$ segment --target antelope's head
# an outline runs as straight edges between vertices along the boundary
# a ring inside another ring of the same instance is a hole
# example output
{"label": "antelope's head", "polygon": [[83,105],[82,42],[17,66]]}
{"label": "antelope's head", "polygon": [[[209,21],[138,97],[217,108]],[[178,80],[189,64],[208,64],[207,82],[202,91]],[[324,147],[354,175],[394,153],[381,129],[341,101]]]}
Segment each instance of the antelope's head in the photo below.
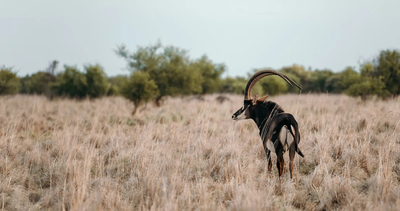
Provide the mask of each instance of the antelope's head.
{"label": "antelope's head", "polygon": [[[257,103],[258,98],[258,94],[255,94],[253,98],[251,96],[252,90],[254,86],[260,79],[269,75],[275,75],[279,76],[283,79],[291,86],[295,85],[297,87],[301,90],[303,89],[300,86],[287,76],[285,74],[277,72],[273,70],[263,70],[256,73],[251,77],[247,83],[244,93],[245,93],[244,99],[244,103],[243,107],[242,107],[232,115],[232,119],[235,120],[249,119],[253,117],[254,113],[254,108]],[[267,96],[260,98],[264,100],[265,100]]]}

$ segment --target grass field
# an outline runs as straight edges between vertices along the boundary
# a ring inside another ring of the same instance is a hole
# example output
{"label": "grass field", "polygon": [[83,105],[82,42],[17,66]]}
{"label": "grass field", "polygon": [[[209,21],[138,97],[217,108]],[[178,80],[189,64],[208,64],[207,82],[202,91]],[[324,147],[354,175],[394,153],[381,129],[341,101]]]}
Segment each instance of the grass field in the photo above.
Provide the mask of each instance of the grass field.
{"label": "grass field", "polygon": [[[215,101],[216,95],[208,95],[203,102],[181,98],[167,99],[162,107],[156,108],[149,104],[145,110],[140,109],[133,118],[130,114],[134,106],[124,98],[114,97],[92,100],[58,100],[50,101],[38,96],[0,96],[0,210],[250,210],[294,210],[298,209],[315,210],[400,210],[400,99],[386,101],[372,100],[366,102],[340,95],[287,95],[270,98],[296,117],[299,123],[301,135],[300,148],[305,155],[304,159],[296,155],[294,179],[290,180],[286,161],[286,173],[281,183],[278,179],[275,154],[273,154],[273,171],[269,174],[265,155],[255,122],[251,120],[233,121],[230,116],[243,105],[243,96],[228,95],[232,101],[220,104]],[[288,162],[288,152],[284,158]]]}

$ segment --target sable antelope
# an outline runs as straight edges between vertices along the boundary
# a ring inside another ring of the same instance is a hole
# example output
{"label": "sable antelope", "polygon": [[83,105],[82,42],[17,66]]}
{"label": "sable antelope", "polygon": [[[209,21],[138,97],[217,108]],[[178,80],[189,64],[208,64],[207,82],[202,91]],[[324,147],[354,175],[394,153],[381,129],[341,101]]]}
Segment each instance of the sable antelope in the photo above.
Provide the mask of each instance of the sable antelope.
{"label": "sable antelope", "polygon": [[260,131],[260,135],[263,142],[263,146],[267,156],[268,162],[268,171],[271,171],[272,165],[270,151],[275,151],[277,158],[277,166],[279,173],[279,177],[284,176],[285,163],[283,157],[283,155],[289,147],[290,167],[290,177],[293,178],[293,169],[294,165],[293,162],[296,151],[300,156],[305,157],[297,146],[300,141],[300,135],[297,122],[291,113],[285,113],[281,106],[280,106],[274,102],[265,100],[268,96],[261,97],[260,99],[256,93],[252,99],[251,96],[252,90],[257,81],[266,76],[271,75],[275,75],[279,76],[292,86],[294,85],[302,90],[300,86],[284,74],[271,70],[263,70],[256,73],[249,79],[244,92],[244,106],[232,115],[232,120],[253,119]]}

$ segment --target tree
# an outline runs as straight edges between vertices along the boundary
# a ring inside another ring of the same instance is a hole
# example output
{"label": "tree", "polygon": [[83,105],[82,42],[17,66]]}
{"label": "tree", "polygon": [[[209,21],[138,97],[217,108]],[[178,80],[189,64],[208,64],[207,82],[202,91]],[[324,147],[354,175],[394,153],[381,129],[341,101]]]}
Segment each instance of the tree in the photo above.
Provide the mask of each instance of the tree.
{"label": "tree", "polygon": [[[253,88],[252,93],[257,93],[261,96],[268,94],[269,95],[276,95],[285,93],[288,89],[290,85],[289,85],[281,78],[278,76],[272,75],[263,78],[258,81]],[[248,77],[247,81],[255,73],[262,69],[254,69],[254,70],[248,73]],[[271,69],[269,68],[262,68],[265,69]]]}
{"label": "tree", "polygon": [[30,77],[28,73],[25,77],[20,78],[21,87],[20,92],[20,93],[25,94],[29,94],[30,84]]}
{"label": "tree", "polygon": [[222,85],[221,92],[225,93],[244,94],[244,90],[247,83],[247,79],[243,77],[237,77],[235,78],[229,77],[226,78],[222,80]]}
{"label": "tree", "polygon": [[381,78],[387,89],[392,95],[396,96],[400,95],[400,52],[396,50],[387,50],[385,51],[381,51],[379,55],[372,63],[373,68],[369,70],[369,72],[364,74],[376,78]]}
{"label": "tree", "polygon": [[129,78],[123,85],[120,90],[122,95],[134,103],[134,109],[132,113],[133,116],[136,112],[137,108],[144,103],[156,97],[159,93],[155,81],[151,79],[149,74],[145,72],[133,72]]}
{"label": "tree", "polygon": [[339,73],[333,75],[327,79],[326,85],[326,89],[331,92],[336,93],[341,93],[348,89],[350,86],[354,84],[359,82],[360,78],[360,74],[357,72],[351,67],[346,67],[345,70]]}
{"label": "tree", "polygon": [[21,84],[22,86],[21,93],[28,94],[43,94],[47,96],[48,98],[52,99],[53,95],[53,91],[51,89],[51,85],[55,82],[56,78],[55,73],[59,62],[55,60],[54,59],[44,71],[40,71],[30,76],[28,75],[21,79]]}
{"label": "tree", "polygon": [[88,88],[87,80],[85,74],[80,72],[76,67],[64,65],[65,71],[58,75],[56,79],[56,81],[52,86],[52,88],[57,96],[65,96],[73,98],[83,98],[87,96],[87,92]]}
{"label": "tree", "polygon": [[[291,78],[303,88],[302,92],[306,92],[314,91],[314,86],[317,84],[314,84],[315,79],[315,75],[313,75],[311,70],[305,70],[303,66],[297,65],[293,65],[291,66],[284,67],[279,70],[279,71],[285,74],[289,77]],[[289,92],[297,93],[298,91],[297,87],[289,87]]]}
{"label": "tree", "polygon": [[278,76],[269,76],[260,80],[259,82],[261,85],[263,93],[262,95],[268,94],[269,95],[276,95],[285,93],[288,89],[289,88],[287,82]]}
{"label": "tree", "polygon": [[367,99],[368,96],[372,95],[376,95],[385,98],[389,93],[385,88],[385,84],[379,78],[365,77],[357,83],[352,85],[346,90],[345,89],[345,93],[351,96],[356,96],[354,97],[360,96],[363,101]]}
{"label": "tree", "polygon": [[202,92],[202,84],[204,80],[202,76],[200,71],[199,71],[191,65],[189,58],[186,51],[172,46],[168,46],[163,49],[164,50],[162,58],[161,67],[157,71],[153,71],[154,78],[159,78],[162,80],[155,80],[160,92],[160,97],[167,96],[185,95],[194,94],[198,94]]}
{"label": "tree", "polygon": [[64,65],[65,70],[56,77],[56,82],[52,84],[52,89],[56,95],[61,96],[65,96],[73,98],[80,98],[89,97],[93,98],[100,97],[106,95],[111,95],[115,94],[116,90],[112,85],[108,83],[106,75],[100,65],[89,65],[85,66],[85,73],[80,72],[76,67]]}
{"label": "tree", "polygon": [[328,70],[316,70],[311,73],[313,81],[311,82],[313,89],[312,87],[311,91],[318,92],[325,92],[329,91],[326,89],[326,80],[334,74],[332,71]]}
{"label": "tree", "polygon": [[57,75],[56,74],[56,70],[59,63],[57,60],[53,60],[46,69],[46,71],[44,71],[53,76]]}
{"label": "tree", "polygon": [[347,67],[344,71],[339,74],[340,80],[339,84],[339,88],[340,92],[342,92],[347,89],[351,87],[350,86],[356,83],[360,80],[360,74],[356,72],[353,68],[349,67]]}
{"label": "tree", "polygon": [[46,94],[46,96],[50,96],[50,92],[51,92],[50,88],[50,84],[54,82],[53,76],[50,73],[40,71],[30,76],[28,75],[21,79],[23,89],[21,91],[22,93],[29,94]]}
{"label": "tree", "polygon": [[357,77],[352,73],[353,77],[347,77],[342,80],[342,85],[353,83],[345,92],[346,93],[353,96],[360,96],[364,100],[370,95],[376,95],[380,97],[385,98],[391,95],[396,96],[400,95],[400,53],[396,50],[387,50],[385,51],[381,51],[378,57],[369,62],[366,62],[361,65],[361,69],[358,81],[355,84],[354,82]]}
{"label": "tree", "polygon": [[88,65],[90,66],[85,66],[86,74],[85,73],[86,78],[87,90],[87,95],[91,97],[98,97],[106,95],[108,91],[109,87],[107,80],[107,77],[100,65]]}
{"label": "tree", "polygon": [[167,94],[166,89],[168,86],[168,75],[163,71],[161,67],[163,62],[165,61],[160,51],[162,47],[160,42],[158,42],[154,45],[146,47],[142,47],[138,46],[137,51],[132,53],[127,49],[125,45],[118,46],[116,51],[117,55],[123,58],[127,61],[128,65],[128,69],[133,72],[137,71],[146,72],[150,77],[156,84],[158,88],[162,90],[157,98],[156,103],[158,105],[160,105],[161,99],[163,96]]}
{"label": "tree", "polygon": [[203,55],[202,57],[191,64],[193,68],[198,69],[195,71],[200,71],[202,76],[204,80],[201,85],[202,87],[202,94],[218,92],[221,88],[222,84],[221,76],[224,72],[226,68],[224,64],[213,64],[211,60],[209,60],[207,56]]}
{"label": "tree", "polygon": [[109,84],[111,84],[109,94],[107,95],[119,95],[120,93],[120,91],[123,85],[128,80],[128,76],[124,75],[116,75],[118,76],[109,77],[108,80]]}
{"label": "tree", "polygon": [[165,96],[169,96],[193,94],[202,93],[202,84],[204,80],[201,73],[195,65],[192,65],[186,51],[172,46],[163,47],[160,42],[159,42],[154,45],[147,47],[138,47],[137,51],[132,53],[128,51],[124,45],[118,46],[116,53],[127,61],[129,69],[133,72],[139,71],[148,73],[150,78],[155,82],[159,90],[159,94],[156,98],[156,104],[160,106],[160,100]]}
{"label": "tree", "polygon": [[20,80],[17,76],[16,73],[12,72],[12,68],[8,68],[4,66],[2,67],[0,67],[0,95],[13,94],[19,93],[17,92],[19,91],[21,84],[20,85]]}
{"label": "tree", "polygon": [[342,85],[349,85],[349,88],[345,90],[345,93],[351,96],[360,96],[362,100],[366,100],[368,96],[372,95],[376,95],[380,97],[385,98],[390,94],[385,85],[383,81],[383,76],[377,77],[370,77],[371,73],[374,72],[374,66],[370,63],[366,63],[361,66],[361,74],[356,76],[350,72],[346,73],[353,77],[347,77],[342,81]]}

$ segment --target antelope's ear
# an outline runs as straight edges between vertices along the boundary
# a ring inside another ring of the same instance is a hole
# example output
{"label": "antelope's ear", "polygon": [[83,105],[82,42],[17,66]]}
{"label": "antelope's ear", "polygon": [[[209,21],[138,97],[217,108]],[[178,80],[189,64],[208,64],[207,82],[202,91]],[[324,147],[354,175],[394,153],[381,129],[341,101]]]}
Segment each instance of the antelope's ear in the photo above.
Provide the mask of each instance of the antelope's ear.
{"label": "antelope's ear", "polygon": [[258,97],[259,96],[257,92],[255,95],[254,93],[253,100],[253,105],[257,103],[256,102],[258,98]]}
{"label": "antelope's ear", "polygon": [[264,96],[258,99],[259,102],[264,102],[268,97],[268,95],[267,95],[265,96]]}

